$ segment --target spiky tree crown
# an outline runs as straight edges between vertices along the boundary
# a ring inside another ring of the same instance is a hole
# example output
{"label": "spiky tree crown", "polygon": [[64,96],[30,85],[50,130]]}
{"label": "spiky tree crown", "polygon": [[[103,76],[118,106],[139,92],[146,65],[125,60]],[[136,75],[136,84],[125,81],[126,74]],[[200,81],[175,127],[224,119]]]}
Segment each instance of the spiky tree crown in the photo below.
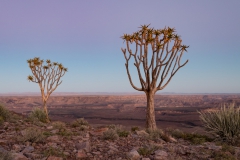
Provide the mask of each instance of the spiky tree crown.
{"label": "spiky tree crown", "polygon": [[[50,69],[53,70],[60,72],[64,72],[64,73],[68,71],[68,69],[64,67],[61,63],[54,62],[50,62],[52,61],[48,59],[46,61],[46,65],[43,65],[44,61],[45,60],[41,60],[39,57],[35,57],[35,58],[27,60],[28,65],[29,63],[29,68],[33,71],[31,72],[41,73],[45,73],[45,75],[47,71],[50,72]],[[39,78],[40,80],[41,76],[37,76],[29,75],[27,79],[30,81],[35,82],[39,82],[38,79]],[[56,67],[57,65],[57,69]],[[41,70],[42,68],[42,72]]]}
{"label": "spiky tree crown", "polygon": [[[180,36],[175,32],[175,28],[166,27],[163,29],[158,29],[150,28],[149,25],[142,25],[138,31],[131,34],[125,34],[121,37],[126,43],[126,48],[122,48],[122,51],[126,60],[125,64],[128,76],[130,83],[135,90],[147,92],[150,90],[154,90],[155,93],[158,90],[163,90],[170,81],[176,72],[188,62],[188,60],[181,65],[180,61],[184,52],[187,51],[188,46],[182,44],[182,40]],[[134,66],[136,67],[140,81],[141,87],[138,87],[133,84],[129,69],[129,63],[132,56],[134,61]],[[159,84],[156,84],[158,78],[161,73]],[[133,50],[134,47],[130,47],[131,44],[135,44],[135,50]],[[151,48],[152,52],[149,50]],[[167,75],[170,73],[170,76]]]}
{"label": "spiky tree crown", "polygon": [[124,34],[121,38],[125,41],[132,43],[134,42],[143,44],[147,45],[152,43],[156,43],[155,44],[156,49],[160,49],[163,44],[171,41],[176,41],[179,43],[176,43],[175,47],[179,48],[181,50],[187,51],[187,48],[190,46],[182,45],[181,46],[181,41],[182,41],[179,35],[175,33],[175,28],[166,27],[163,29],[159,29],[149,28],[149,25],[142,25],[140,30],[131,34]]}

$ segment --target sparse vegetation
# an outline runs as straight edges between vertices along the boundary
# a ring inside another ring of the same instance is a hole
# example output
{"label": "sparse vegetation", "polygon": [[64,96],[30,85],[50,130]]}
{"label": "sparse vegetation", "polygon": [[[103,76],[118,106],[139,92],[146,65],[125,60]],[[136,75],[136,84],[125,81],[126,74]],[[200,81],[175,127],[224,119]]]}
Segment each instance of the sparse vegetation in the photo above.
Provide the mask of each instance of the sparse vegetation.
{"label": "sparse vegetation", "polygon": [[107,131],[103,132],[103,139],[108,140],[115,140],[119,138],[118,134],[117,134],[116,130],[112,129],[108,129]]}
{"label": "sparse vegetation", "polygon": [[146,132],[150,135],[147,137],[145,137],[151,140],[155,141],[159,140],[162,136],[163,135],[163,131],[161,129],[157,129],[151,130],[153,129],[147,129]]}
{"label": "sparse vegetation", "polygon": [[59,130],[58,135],[64,136],[67,137],[74,135],[73,134],[71,131],[64,128],[63,128]]}
{"label": "sparse vegetation", "polygon": [[0,122],[1,124],[1,121],[5,121],[10,118],[10,113],[6,108],[6,107],[1,104],[0,105],[0,118],[3,120],[0,120]]}
{"label": "sparse vegetation", "polygon": [[178,129],[173,129],[175,130],[168,130],[167,132],[174,137],[180,139],[180,138],[185,140],[189,141],[194,144],[203,144],[205,142],[209,142],[213,141],[213,139],[205,135],[194,133],[186,133]]}
{"label": "sparse vegetation", "polygon": [[66,124],[64,122],[58,121],[54,121],[56,122],[52,122],[53,128],[58,129],[62,129],[66,127]]}
{"label": "sparse vegetation", "polygon": [[22,136],[18,137],[17,138],[18,141],[23,142],[28,142],[26,141],[30,142],[35,143],[33,142],[37,143],[40,142],[44,142],[45,138],[45,137],[42,131],[39,129],[31,127],[30,127],[26,129],[22,132]]}
{"label": "sparse vegetation", "polygon": [[220,110],[204,112],[199,112],[200,114],[200,119],[203,121],[205,129],[211,133],[217,136],[223,141],[225,141],[229,143],[234,144],[236,141],[240,136],[240,107],[235,107],[234,104],[230,104],[229,106],[223,105],[224,106],[220,108]]}
{"label": "sparse vegetation", "polygon": [[159,146],[151,145],[144,145],[144,146],[139,148],[138,151],[139,154],[143,156],[149,156],[150,155],[155,151],[161,148]]}
{"label": "sparse vegetation", "polygon": [[51,147],[47,149],[46,149],[43,154],[45,154],[43,155],[47,157],[50,156],[56,156],[64,158],[67,157],[63,154],[63,150],[62,152],[59,148],[55,148]]}
{"label": "sparse vegetation", "polygon": [[124,128],[122,125],[117,125],[111,124],[113,125],[109,125],[108,128],[114,130],[115,130],[119,137],[127,137],[129,135],[129,131],[128,131],[125,129]]}
{"label": "sparse vegetation", "polygon": [[43,123],[47,123],[47,116],[44,110],[40,108],[36,107],[35,109],[34,107],[29,116],[29,118],[32,122],[33,121],[39,121]]}
{"label": "sparse vegetation", "polygon": [[81,118],[77,119],[71,124],[73,128],[74,127],[78,127],[85,126],[89,126],[89,124],[84,118]]}
{"label": "sparse vegetation", "polygon": [[133,126],[132,128],[131,126],[131,131],[134,132],[140,130],[139,127],[135,126]]}

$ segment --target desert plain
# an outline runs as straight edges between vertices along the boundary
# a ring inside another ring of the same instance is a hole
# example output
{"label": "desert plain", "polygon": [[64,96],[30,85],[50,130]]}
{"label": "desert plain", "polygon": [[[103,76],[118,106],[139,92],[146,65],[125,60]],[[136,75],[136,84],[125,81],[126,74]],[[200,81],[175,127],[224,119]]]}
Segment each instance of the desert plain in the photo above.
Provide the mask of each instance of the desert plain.
{"label": "desert plain", "polygon": [[[145,127],[146,105],[147,101],[145,95],[70,95],[66,95],[61,94],[57,95],[52,95],[49,99],[47,103],[51,120],[55,121],[58,120],[66,122],[70,122],[78,118],[84,118],[92,125],[99,126],[103,125],[118,124],[123,125],[129,128],[133,126]],[[198,111],[202,111],[213,110],[219,108],[224,104],[234,103],[238,106],[240,106],[240,94],[191,94],[181,95],[171,94],[169,95],[155,94],[155,115],[158,128],[177,128],[187,132],[204,132],[201,121],[200,120]],[[29,114],[34,107],[42,107],[42,100],[40,96],[32,95],[0,95],[0,103],[4,104],[8,109],[23,115]]]}

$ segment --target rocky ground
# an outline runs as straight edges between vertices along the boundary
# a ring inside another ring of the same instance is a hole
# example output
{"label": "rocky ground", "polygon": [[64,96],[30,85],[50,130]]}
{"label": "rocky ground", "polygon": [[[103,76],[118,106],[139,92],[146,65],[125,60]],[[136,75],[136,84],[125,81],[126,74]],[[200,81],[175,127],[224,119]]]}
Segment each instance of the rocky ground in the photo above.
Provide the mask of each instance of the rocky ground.
{"label": "rocky ground", "polygon": [[216,142],[206,136],[188,133],[184,133],[178,130],[159,130],[154,132],[146,131],[137,127],[134,127],[130,130],[125,130],[123,126],[112,125],[108,126],[92,127],[83,119],[79,119],[71,123],[67,124],[59,121],[46,124],[38,121],[32,121],[19,115],[15,115],[9,121],[3,122],[0,126],[0,160],[76,160],[80,159],[93,160],[182,160],[229,159],[240,159],[240,145],[233,146],[218,142]]}

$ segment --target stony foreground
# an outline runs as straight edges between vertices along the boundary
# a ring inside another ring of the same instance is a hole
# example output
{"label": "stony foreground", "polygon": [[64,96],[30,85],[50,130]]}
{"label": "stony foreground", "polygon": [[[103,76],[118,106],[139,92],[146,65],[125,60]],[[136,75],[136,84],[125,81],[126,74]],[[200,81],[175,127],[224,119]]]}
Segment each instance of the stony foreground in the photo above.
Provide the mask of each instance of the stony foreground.
{"label": "stony foreground", "polygon": [[18,119],[10,122],[4,122],[0,127],[0,159],[11,160],[9,159],[18,160],[76,160],[80,159],[93,160],[155,160],[174,160],[223,159],[240,159],[240,148],[236,146],[217,145],[213,142],[205,142],[197,144],[181,139],[174,138],[170,135],[161,138],[153,137],[151,139],[146,131],[137,129],[132,131],[122,131],[119,137],[112,132],[115,126],[108,127],[104,126],[95,128],[91,127],[87,124],[66,124],[62,122],[54,122],[47,124],[37,122],[33,122],[22,119]]}

